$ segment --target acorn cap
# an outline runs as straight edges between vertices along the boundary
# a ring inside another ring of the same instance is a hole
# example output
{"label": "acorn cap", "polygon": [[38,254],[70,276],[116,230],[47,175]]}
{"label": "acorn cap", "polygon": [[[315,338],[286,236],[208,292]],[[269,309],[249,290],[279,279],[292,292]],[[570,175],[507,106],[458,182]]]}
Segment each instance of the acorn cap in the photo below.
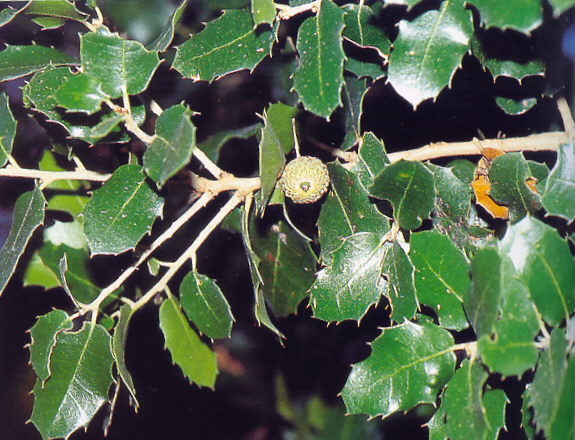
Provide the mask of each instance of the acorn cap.
{"label": "acorn cap", "polygon": [[322,161],[316,157],[306,156],[300,156],[287,164],[280,179],[285,196],[289,197],[294,203],[303,204],[313,203],[319,200],[327,190],[330,182],[328,169]]}

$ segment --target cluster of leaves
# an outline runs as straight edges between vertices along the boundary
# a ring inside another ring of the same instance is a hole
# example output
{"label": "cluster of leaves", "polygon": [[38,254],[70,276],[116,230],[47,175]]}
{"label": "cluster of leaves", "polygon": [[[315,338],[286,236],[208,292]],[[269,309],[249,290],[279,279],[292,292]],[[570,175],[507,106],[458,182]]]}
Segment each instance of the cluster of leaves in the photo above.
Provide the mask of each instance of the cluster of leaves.
{"label": "cluster of leaves", "polygon": [[[235,317],[216,282],[193,268],[183,279],[174,295],[167,286],[173,273],[190,259],[211,229],[204,229],[180,262],[148,261],[152,276],[168,265],[157,285],[139,298],[118,285],[102,289],[88,272],[89,259],[101,254],[120,254],[134,249],[162,214],[164,202],[158,191],[196,156],[219,180],[216,164],[221,147],[232,137],[259,137],[259,186],[241,194],[215,219],[214,228],[231,212],[227,225],[242,235],[254,286],[255,318],[281,336],[268,314],[266,303],[277,318],[296,312],[299,303],[307,296],[315,318],[329,322],[360,321],[372,306],[387,300],[394,325],[381,331],[368,358],[354,365],[341,393],[348,412],[383,417],[427,403],[440,406],[428,424],[431,438],[495,438],[504,426],[508,398],[503,391],[485,384],[490,374],[519,377],[534,369],[532,384],[524,391],[523,425],[530,439],[540,430],[551,439],[570,439],[575,429],[575,356],[574,352],[575,264],[567,239],[543,220],[550,215],[565,225],[575,220],[575,142],[561,145],[554,168],[527,160],[520,152],[499,155],[489,165],[489,195],[496,204],[508,207],[508,228],[500,237],[477,213],[470,184],[479,176],[475,163],[458,158],[444,166],[388,158],[382,141],[361,129],[362,101],[374,81],[385,77],[396,92],[416,108],[423,101],[436,98],[449,85],[464,56],[470,52],[494,77],[523,78],[544,75],[544,63],[536,58],[525,63],[489,57],[480,31],[491,26],[528,34],[543,23],[543,4],[538,0],[514,0],[504,6],[488,0],[443,0],[437,9],[425,10],[417,0],[338,5],[330,0],[277,5],[270,0],[253,0],[249,6],[226,10],[176,47],[175,57],[167,56],[188,0],[180,1],[162,33],[146,46],[109,30],[98,18],[94,0],[81,5],[61,0],[31,3],[0,12],[1,25],[23,15],[45,28],[59,27],[72,20],[83,24],[87,30],[79,35],[79,58],[39,45],[9,46],[0,52],[0,81],[33,74],[23,89],[23,104],[84,143],[127,142],[133,134],[146,143],[146,153],[97,178],[82,168],[73,149],[46,151],[35,174],[43,183],[17,198],[10,233],[0,252],[0,291],[7,285],[31,237],[50,212],[63,211],[73,216],[71,222],[58,221],[42,231],[43,241],[25,268],[24,284],[64,288],[78,310],[73,316],[59,309],[39,317],[31,331],[30,360],[37,377],[32,421],[44,438],[63,438],[87,424],[109,397],[111,385],[125,384],[137,408],[136,390],[123,356],[131,315],[157,292],[166,293],[158,312],[160,325],[173,360],[192,383],[213,388],[217,374],[216,355],[199,333],[211,339],[230,337]],[[131,106],[132,98],[145,92],[162,60],[186,78],[210,82],[241,69],[253,69],[273,52],[295,50],[277,37],[281,23],[297,13],[309,14],[297,29],[297,62],[285,62],[297,102],[269,104],[263,115],[263,122],[197,143],[193,112],[183,103],[160,110],[156,103]],[[321,206],[314,246],[291,224],[277,180],[296,142],[291,121],[304,111],[325,119],[343,114],[341,151],[356,148],[353,161],[329,163],[331,187]],[[0,165],[7,175],[26,176],[11,155],[17,126],[5,95],[0,95]],[[405,16],[419,9],[418,15],[400,20],[393,44],[378,21],[390,4],[404,5]],[[287,218],[262,235],[256,221],[271,204],[283,205]],[[538,102],[535,97],[518,101],[499,96],[495,102],[509,114],[523,113]],[[472,327],[476,338],[456,345],[453,334]],[[575,4],[567,0],[549,1],[556,17]],[[63,159],[76,160],[75,178],[59,165]],[[154,136],[140,128],[146,120],[155,119]],[[465,350],[469,358],[459,363],[455,352]],[[392,210],[381,209],[383,199],[391,203]],[[99,187],[91,186],[90,180],[106,181]],[[145,252],[135,267],[151,256]],[[203,195],[192,207],[208,201]]]}

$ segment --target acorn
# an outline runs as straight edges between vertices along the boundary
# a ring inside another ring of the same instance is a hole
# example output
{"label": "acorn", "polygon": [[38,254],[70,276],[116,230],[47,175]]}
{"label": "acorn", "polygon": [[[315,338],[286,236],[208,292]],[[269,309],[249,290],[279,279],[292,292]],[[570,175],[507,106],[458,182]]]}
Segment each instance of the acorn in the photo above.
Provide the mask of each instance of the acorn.
{"label": "acorn", "polygon": [[324,195],[328,188],[330,182],[328,169],[322,161],[316,157],[306,156],[300,156],[287,164],[283,172],[281,179],[281,184],[285,195],[295,203],[300,204],[308,204],[316,202]]}

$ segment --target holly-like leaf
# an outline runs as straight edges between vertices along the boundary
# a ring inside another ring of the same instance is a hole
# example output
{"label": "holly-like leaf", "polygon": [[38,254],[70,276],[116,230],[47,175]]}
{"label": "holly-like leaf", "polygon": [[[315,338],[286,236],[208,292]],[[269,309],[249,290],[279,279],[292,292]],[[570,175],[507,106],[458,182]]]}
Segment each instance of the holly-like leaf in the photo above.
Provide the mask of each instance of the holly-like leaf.
{"label": "holly-like leaf", "polygon": [[260,192],[260,204],[263,212],[268,201],[273,191],[277,181],[285,165],[285,154],[289,153],[295,145],[295,141],[292,129],[292,119],[295,115],[296,109],[281,103],[272,104],[264,113],[264,126],[261,130],[261,139],[259,145],[259,161],[261,184],[262,188]]}
{"label": "holly-like leaf", "polygon": [[55,309],[39,317],[33,327],[30,329],[31,341],[29,348],[30,352],[30,362],[37,376],[42,382],[46,380],[50,377],[50,358],[53,348],[56,343],[56,338],[59,332],[72,329],[72,322],[66,312],[59,309]]}
{"label": "holly-like leaf", "polygon": [[28,45],[26,46],[9,46],[0,52],[0,82],[15,79],[43,69],[50,65],[74,65],[78,62],[72,57],[56,49],[37,45]]}
{"label": "holly-like leaf", "polygon": [[12,151],[13,143],[16,131],[16,121],[13,116],[9,106],[8,96],[4,93],[0,93],[0,167],[5,165]]}
{"label": "holly-like leaf", "polygon": [[529,213],[532,214],[541,208],[540,196],[529,187],[527,183],[531,177],[531,172],[528,164],[520,152],[505,154],[495,158],[492,163],[489,172],[489,176],[491,185],[490,194],[497,202],[505,204],[509,206],[509,214],[511,222],[515,223]]}
{"label": "holly-like leaf", "polygon": [[86,322],[78,332],[59,332],[50,359],[51,377],[46,382],[37,381],[33,391],[35,399],[31,420],[45,439],[67,438],[78,429],[87,426],[98,410],[108,399],[108,391],[113,381],[111,372],[113,360],[110,348],[110,338],[104,327]]}
{"label": "holly-like leaf", "polygon": [[254,22],[256,26],[263,24],[267,24],[272,25],[275,19],[276,15],[276,9],[273,0],[251,0],[251,10]]}
{"label": "holly-like leaf", "polygon": [[365,79],[358,79],[352,76],[346,76],[342,89],[343,103],[342,113],[343,115],[345,136],[341,143],[340,148],[347,150],[353,147],[361,138],[361,122],[363,99],[368,90]]}
{"label": "holly-like leaf", "polygon": [[365,61],[359,60],[349,55],[345,61],[344,66],[345,70],[353,74],[358,78],[371,78],[372,80],[376,80],[383,77],[385,74],[382,68],[382,65],[376,63]]}
{"label": "holly-like leaf", "polygon": [[558,235],[555,229],[531,217],[527,217],[509,228],[500,243],[500,250],[510,257],[520,278],[525,282],[529,289],[531,298],[535,303],[544,320],[551,325],[557,325],[564,319],[568,318],[575,306],[575,262],[570,252],[568,243]]}
{"label": "holly-like leaf", "polygon": [[431,323],[417,324],[407,321],[400,325],[383,329],[381,335],[372,342],[372,353],[367,359],[354,365],[341,394],[346,405],[348,412],[353,414],[360,413],[367,414],[371,417],[386,417],[397,411],[406,411],[421,403],[434,403],[438,392],[451,377],[455,367],[455,356],[449,349],[453,343],[453,338],[449,332]]}
{"label": "holly-like leaf", "polygon": [[469,326],[463,309],[463,302],[469,291],[469,279],[468,275],[469,265],[464,256],[448,237],[443,235],[436,231],[425,231],[412,234],[410,242],[410,256],[415,268],[415,285],[418,298],[420,302],[433,308],[437,314],[442,327],[451,329],[460,330]]}
{"label": "holly-like leaf", "polygon": [[462,58],[469,49],[472,32],[472,19],[470,11],[466,10],[462,0],[446,0],[441,5],[439,11],[429,11],[419,16],[411,22],[403,21],[399,22],[399,34],[393,44],[394,48],[389,58],[388,77],[389,81],[398,93],[415,107],[428,98],[435,99],[443,88],[451,85],[452,77],[461,63]]}
{"label": "holly-like leaf", "polygon": [[217,367],[215,353],[206,345],[202,342],[197,334],[190,326],[185,316],[181,310],[178,301],[170,294],[160,307],[160,327],[165,337],[166,347],[170,352],[174,363],[180,367],[184,375],[193,383],[202,386],[213,388],[217,374]]}
{"label": "holly-like leaf", "polygon": [[177,47],[177,53],[172,66],[186,78],[211,81],[232,72],[244,69],[253,69],[263,58],[269,54],[276,38],[277,24],[274,28],[256,32],[250,8],[225,10],[219,18],[208,23],[200,33],[193,35],[184,43]]}
{"label": "holly-like leaf", "polygon": [[81,38],[80,50],[83,73],[92,77],[106,94],[112,98],[117,98],[122,96],[124,90],[131,95],[139,94],[147,88],[148,84],[160,62],[157,53],[148,51],[140,42],[122,39],[118,34],[111,33],[101,26],[97,31],[83,34]]}
{"label": "holly-like leaf", "polygon": [[135,388],[132,377],[126,365],[125,356],[125,349],[129,324],[134,311],[130,305],[124,304],[120,309],[120,314],[114,330],[112,341],[112,352],[118,372],[130,395],[133,406],[137,409],[139,405],[136,395]]}
{"label": "holly-like leaf", "polygon": [[483,398],[483,403],[485,410],[485,416],[488,427],[488,433],[484,438],[487,440],[497,440],[499,437],[499,433],[501,429],[506,429],[505,421],[506,411],[506,407],[509,401],[503,390],[499,389],[485,391]]}
{"label": "holly-like leaf", "polygon": [[27,244],[36,228],[44,222],[45,207],[46,201],[41,191],[37,187],[33,190],[25,193],[19,196],[14,206],[12,224],[7,237],[0,251],[0,294],[2,293],[15,269],[20,258],[25,249]]}
{"label": "holly-like leaf", "polygon": [[519,376],[535,365],[538,355],[534,340],[539,331],[539,321],[527,288],[518,278],[510,258],[502,257],[493,249],[484,249],[477,253],[472,263],[473,288],[466,303],[466,308],[479,340],[478,347],[482,362],[492,370],[506,376],[515,375]]}
{"label": "holly-like leaf", "polygon": [[571,439],[575,430],[575,388],[575,357],[567,355],[567,343],[564,330],[556,327],[551,334],[550,345],[543,351],[528,394],[529,404],[533,409],[535,422],[538,432],[543,431],[547,439]]}
{"label": "holly-like leaf", "polygon": [[516,100],[515,99],[500,97],[496,97],[495,100],[497,105],[506,113],[510,115],[520,115],[525,113],[534,107],[538,102],[537,98],[528,98]]}
{"label": "holly-like leaf", "polygon": [[254,250],[261,260],[258,267],[263,283],[261,288],[265,298],[276,316],[284,316],[297,312],[297,308],[302,299],[307,296],[307,292],[313,282],[316,269],[316,258],[307,241],[284,222],[273,226],[266,236],[253,240]]}
{"label": "holly-like leaf", "polygon": [[386,6],[391,4],[394,5],[403,5],[407,6],[407,11],[410,11],[413,7],[419,3],[420,3],[424,0],[383,0]]}
{"label": "holly-like leaf", "polygon": [[162,213],[163,201],[147,184],[140,166],[136,165],[123,165],[115,170],[112,176],[102,187],[95,191],[82,214],[84,218],[84,228],[92,254],[117,254],[134,248],[141,238],[150,231],[154,220]]}
{"label": "holly-like leaf", "polygon": [[472,363],[466,362],[455,374],[449,382],[442,398],[442,407],[446,413],[447,434],[451,440],[482,439],[489,432],[490,426],[486,416],[486,411],[483,400],[483,386],[488,376],[478,362]]}
{"label": "holly-like leaf", "polygon": [[10,7],[10,6],[0,10],[0,27],[4,26],[10,22],[21,12],[32,3],[32,0],[28,0],[25,4],[18,7],[19,8]]}
{"label": "holly-like leaf", "polygon": [[330,173],[331,187],[325,202],[322,207],[318,221],[319,241],[321,248],[321,256],[324,264],[328,264],[331,260],[331,254],[342,245],[342,240],[358,232],[372,232],[379,236],[383,236],[389,229],[389,222],[368,199],[365,189],[361,186],[357,175],[347,170],[338,163],[332,163],[327,165]]}
{"label": "holly-like leaf", "polygon": [[498,27],[504,29],[513,29],[528,34],[542,23],[543,19],[543,7],[540,1],[536,0],[512,0],[507,3],[505,8],[501,8],[501,4],[496,0],[469,0],[469,3],[478,9],[482,23],[487,27]]}
{"label": "holly-like leaf", "polygon": [[560,146],[557,155],[557,161],[555,165],[548,176],[544,192],[542,198],[543,205],[549,214],[565,218],[569,224],[575,219],[575,188],[575,143],[571,142]]}
{"label": "holly-like leaf", "polygon": [[151,42],[146,45],[146,48],[151,51],[162,52],[168,48],[174,37],[175,30],[180,21],[183,14],[189,1],[190,0],[181,0],[178,5],[173,11],[169,21],[160,34]]}
{"label": "holly-like leaf", "polygon": [[372,132],[368,132],[363,135],[358,151],[358,160],[354,165],[352,169],[358,176],[361,184],[368,191],[369,186],[373,184],[375,177],[390,163],[386,153],[385,147],[382,141],[377,138]]}
{"label": "holly-like leaf", "polygon": [[433,176],[422,163],[402,160],[385,167],[375,178],[373,184],[370,188],[370,195],[380,199],[388,199],[394,207],[394,217],[402,228],[413,230],[421,226],[422,220],[428,217],[433,208],[434,198],[434,191]]}
{"label": "holly-like leaf", "polygon": [[161,188],[166,181],[174,175],[190,161],[196,141],[196,128],[190,119],[191,111],[184,104],[178,104],[163,111],[156,121],[156,135],[144,154],[143,161],[145,171]]}
{"label": "holly-like leaf", "polygon": [[221,290],[214,280],[205,275],[203,275],[194,270],[188,273],[182,281],[179,292],[181,305],[188,318],[192,321],[199,331],[205,334],[212,339],[224,338],[230,336],[234,319],[229,305]]}
{"label": "holly-like leaf", "polygon": [[575,1],[573,0],[549,0],[549,2],[553,9],[554,16],[558,16],[562,14],[562,13],[575,6]]}
{"label": "holly-like leaf", "polygon": [[378,302],[383,290],[381,276],[381,269],[384,257],[390,245],[384,241],[380,235],[372,232],[359,232],[344,239],[342,245],[332,253],[332,259],[330,265],[319,272],[317,278],[310,291],[310,301],[315,317],[327,321],[342,321],[348,319],[359,320],[367,311],[370,306]]}
{"label": "holly-like leaf", "polygon": [[344,12],[330,0],[322,0],[320,9],[316,16],[308,18],[299,28],[296,47],[300,56],[300,64],[294,75],[294,88],[298,94],[306,110],[328,119],[334,109],[341,104],[340,92],[343,81],[343,67],[345,56],[342,45],[341,37],[344,26]]}
{"label": "holly-like leaf", "polygon": [[73,112],[84,112],[88,114],[92,114],[100,110],[101,102],[108,98],[94,78],[85,74],[77,74],[68,78],[56,92],[54,96],[59,106],[63,107],[67,110]]}
{"label": "holly-like leaf", "polygon": [[391,304],[391,319],[396,322],[401,322],[405,319],[409,320],[413,318],[418,308],[414,277],[414,266],[400,245],[395,241],[387,253],[385,257],[383,268],[383,273],[388,277],[389,285],[389,290],[388,297]]}
{"label": "holly-like leaf", "polygon": [[389,40],[382,30],[370,22],[375,19],[375,15],[370,7],[366,6],[359,7],[359,5],[351,4],[345,4],[342,8],[345,12],[344,20],[345,22],[344,37],[361,47],[366,47],[376,49],[381,57],[386,57],[389,53],[391,44]]}
{"label": "holly-like leaf", "polygon": [[87,15],[81,12],[75,7],[73,3],[65,0],[52,0],[48,1],[32,1],[29,6],[25,10],[25,14],[28,15],[62,19],[78,21],[79,22],[84,22],[88,17]]}

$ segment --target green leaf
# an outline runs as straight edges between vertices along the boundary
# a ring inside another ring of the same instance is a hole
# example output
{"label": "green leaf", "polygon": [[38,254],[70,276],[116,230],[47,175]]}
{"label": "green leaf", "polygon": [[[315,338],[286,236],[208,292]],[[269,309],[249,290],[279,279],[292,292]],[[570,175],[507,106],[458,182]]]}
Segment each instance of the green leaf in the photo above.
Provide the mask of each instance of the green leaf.
{"label": "green leaf", "polygon": [[390,245],[384,241],[380,235],[370,232],[359,232],[343,239],[343,245],[333,252],[331,264],[319,272],[317,278],[310,291],[310,301],[315,317],[327,321],[342,321],[348,319],[359,320],[367,311],[370,306],[378,302],[383,290],[381,274],[383,259]]}
{"label": "green leaf", "polygon": [[510,402],[502,389],[495,389],[484,392],[483,403],[485,410],[485,415],[486,421],[489,427],[487,434],[484,438],[487,440],[497,440],[499,437],[499,433],[501,429],[506,429],[505,421],[506,405]]}
{"label": "green leaf", "polygon": [[500,249],[510,257],[521,280],[525,282],[529,289],[531,297],[545,321],[552,325],[557,325],[564,319],[568,318],[575,306],[575,262],[570,252],[568,243],[557,234],[556,230],[533,218],[527,217],[514,225],[510,226],[500,244]]}
{"label": "green leaf", "polygon": [[536,311],[526,286],[518,279],[512,263],[508,258],[502,258],[492,249],[484,249],[476,254],[472,264],[473,288],[466,303],[468,314],[473,323],[479,340],[478,345],[479,353],[483,362],[492,371],[507,376],[515,375],[520,376],[527,370],[533,368],[538,358],[538,352],[533,341],[539,330],[539,323]]}
{"label": "green leaf", "polygon": [[377,50],[380,56],[385,57],[389,54],[391,43],[383,31],[376,26],[370,23],[375,19],[375,15],[370,7],[366,6],[360,7],[354,4],[348,4],[341,7],[345,12],[344,20],[345,26],[343,36],[359,46],[371,48]]}
{"label": "green leaf", "polygon": [[132,377],[126,366],[125,357],[125,349],[129,324],[134,311],[130,305],[124,304],[120,309],[120,314],[114,330],[112,341],[112,352],[118,372],[130,395],[133,404],[136,409],[140,406],[139,405],[136,395],[135,388]]}
{"label": "green leaf", "polygon": [[103,186],[94,192],[83,213],[84,221],[84,228],[92,254],[117,254],[134,248],[141,238],[150,231],[154,220],[162,213],[163,201],[147,184],[140,166],[136,165],[123,165],[115,170],[111,178],[105,182]]}
{"label": "green leaf", "polygon": [[28,0],[23,6],[19,6],[17,9],[13,7],[7,7],[1,10],[0,11],[0,27],[4,26],[10,22],[32,2],[32,0]]}
{"label": "green leaf", "polygon": [[399,35],[393,44],[394,48],[389,58],[388,79],[396,91],[416,108],[420,103],[429,98],[435,99],[443,88],[451,85],[451,81],[455,72],[461,64],[462,57],[466,54],[469,49],[472,32],[472,19],[470,11],[465,10],[463,0],[446,0],[441,5],[439,11],[429,11],[419,16],[411,22],[403,21],[399,22]]}
{"label": "green leaf", "polygon": [[50,376],[50,358],[53,348],[56,343],[56,336],[62,331],[72,329],[72,322],[66,311],[55,309],[42,316],[38,317],[34,326],[30,329],[31,341],[29,348],[30,352],[30,363],[39,379],[43,382],[47,380]]}
{"label": "green leaf", "polygon": [[437,315],[441,326],[450,329],[461,330],[469,325],[463,309],[463,302],[468,293],[470,283],[468,275],[469,265],[461,252],[448,237],[443,235],[436,231],[424,231],[412,234],[410,242],[410,256],[415,269],[415,284],[418,298],[421,303],[433,308]]}
{"label": "green leaf", "polygon": [[265,23],[271,25],[272,25],[275,19],[276,15],[276,9],[273,0],[251,0],[251,10],[255,26]]}
{"label": "green leaf", "polygon": [[87,426],[98,410],[108,399],[108,391],[113,381],[111,372],[113,359],[110,349],[110,338],[104,327],[85,322],[81,330],[74,332],[62,332],[57,335],[57,341],[50,358],[51,377],[43,384],[38,380],[34,389],[35,400],[31,420],[45,439],[53,439],[67,437],[80,428]]}
{"label": "green leaf", "polygon": [[259,134],[262,128],[261,122],[247,126],[236,129],[223,131],[217,133],[202,141],[198,146],[211,160],[218,163],[221,150],[227,142],[233,139],[248,139]]}
{"label": "green leaf", "polygon": [[313,282],[316,269],[316,258],[307,241],[285,223],[282,222],[273,226],[269,232],[263,237],[253,240],[253,247],[260,260],[258,268],[263,280],[261,289],[267,302],[276,316],[284,316],[297,312],[297,308],[302,299],[307,296],[307,292]]}
{"label": "green leaf", "polygon": [[105,93],[112,98],[121,97],[124,89],[130,95],[139,94],[147,88],[149,82],[160,62],[156,52],[147,51],[141,43],[121,38],[118,34],[111,33],[101,26],[96,32],[91,32],[81,35],[80,50],[83,72],[94,79]]}
{"label": "green leaf", "polygon": [[572,202],[575,200],[575,143],[571,142],[560,146],[557,155],[557,160],[548,177],[542,199],[543,206],[549,214],[564,218],[570,224],[575,218],[575,203]]}
{"label": "green leaf", "polygon": [[188,318],[192,321],[199,331],[214,339],[230,337],[232,327],[234,319],[227,300],[214,280],[205,275],[203,275],[194,270],[188,273],[184,278],[180,286],[180,301],[183,309]]}
{"label": "green leaf", "polygon": [[45,207],[46,201],[41,191],[36,187],[34,190],[26,192],[19,196],[14,206],[12,224],[8,235],[0,251],[0,294],[2,293],[15,269],[20,257],[24,251],[29,240],[38,226],[42,225],[44,221]]}
{"label": "green leaf", "polygon": [[66,110],[74,112],[84,112],[88,114],[92,114],[100,110],[101,102],[107,98],[106,94],[102,91],[100,86],[93,77],[85,74],[77,74],[68,78],[54,94],[58,106],[64,107]]}
{"label": "green leaf", "polygon": [[430,323],[416,324],[407,321],[400,325],[383,329],[381,335],[372,342],[372,354],[363,361],[354,365],[341,394],[349,413],[364,413],[372,417],[380,416],[384,418],[397,411],[406,411],[421,403],[434,403],[438,392],[451,377],[455,367],[455,356],[449,349],[453,343],[453,338],[449,332]]}
{"label": "green leaf", "polygon": [[434,191],[433,176],[424,165],[418,162],[406,161],[402,160],[385,167],[375,178],[373,184],[370,188],[370,195],[380,199],[388,199],[394,207],[394,217],[402,228],[413,230],[421,226],[422,220],[428,217],[433,208],[434,198]]}
{"label": "green leaf", "polygon": [[156,135],[144,154],[143,161],[145,172],[161,187],[190,161],[196,141],[196,128],[190,119],[191,111],[184,104],[178,104],[163,111],[156,121]]}
{"label": "green leaf", "polygon": [[499,0],[469,0],[469,3],[478,9],[482,23],[487,27],[498,27],[504,29],[513,29],[528,34],[542,23],[543,19],[543,6],[539,0],[512,0],[502,9]]}
{"label": "green leaf", "polygon": [[549,2],[553,9],[554,16],[558,16],[562,14],[562,13],[575,6],[575,1],[573,0],[549,0]]}
{"label": "green leaf", "polygon": [[216,357],[214,352],[206,345],[202,342],[196,332],[190,327],[188,322],[181,310],[177,300],[170,294],[160,307],[160,327],[164,335],[167,349],[170,351],[173,362],[181,368],[183,373],[191,382],[201,386],[205,386],[213,389],[217,373]]}
{"label": "green leaf", "polygon": [[403,5],[407,6],[407,11],[410,11],[413,7],[419,3],[420,3],[424,0],[383,0],[386,6],[391,4],[396,5]]}
{"label": "green leaf", "polygon": [[0,52],[0,82],[15,79],[43,69],[49,65],[74,65],[78,62],[72,57],[56,49],[37,45],[29,45],[27,46],[9,46]]}
{"label": "green leaf", "polygon": [[48,1],[32,1],[28,7],[24,10],[26,15],[35,15],[47,17],[61,18],[81,22],[86,21],[88,17],[87,15],[77,10],[73,3],[63,0],[50,0]]}
{"label": "green leaf", "polygon": [[382,141],[375,136],[372,132],[368,132],[363,135],[358,151],[358,160],[353,166],[352,170],[358,175],[361,185],[368,191],[369,186],[373,184],[375,177],[390,163],[386,153],[385,147]]}
{"label": "green leaf", "polygon": [[389,292],[388,297],[391,304],[391,318],[395,323],[403,322],[404,319],[410,320],[414,317],[418,307],[418,303],[416,295],[414,276],[414,266],[400,245],[395,241],[384,258],[383,273],[387,275],[389,283]]}
{"label": "green leaf", "polygon": [[496,97],[495,100],[497,105],[506,113],[510,115],[520,115],[525,113],[535,106],[538,100],[537,98],[528,98],[516,100],[515,99],[500,97]]}
{"label": "green leaf", "polygon": [[365,189],[361,186],[357,175],[347,170],[339,163],[335,162],[327,165],[330,173],[331,186],[327,198],[322,206],[318,221],[319,242],[321,247],[321,256],[323,264],[329,264],[331,260],[331,254],[342,245],[342,240],[358,232],[373,232],[378,236],[382,236],[389,231],[389,222],[368,199]]}
{"label": "green leaf", "polygon": [[190,0],[181,0],[172,13],[168,23],[156,39],[146,45],[147,49],[153,52],[163,52],[168,48],[173,39],[176,28],[179,23],[189,1]]}
{"label": "green leaf", "polygon": [[532,191],[526,183],[528,179],[532,177],[528,163],[520,152],[515,152],[502,155],[494,159],[489,170],[489,176],[491,184],[490,196],[499,202],[509,206],[509,214],[511,223],[515,223],[526,215],[534,213],[541,208],[540,195]]}
{"label": "green leaf", "polygon": [[14,139],[16,132],[16,121],[12,114],[9,105],[9,100],[7,95],[3,93],[0,93],[0,167],[4,166],[8,160],[9,156],[11,155]]}
{"label": "green leaf", "polygon": [[380,64],[359,60],[349,55],[345,61],[344,66],[345,70],[353,74],[358,78],[363,78],[367,77],[376,80],[383,77],[385,74]]}
{"label": "green leaf", "polygon": [[483,439],[490,429],[486,415],[486,411],[483,402],[483,386],[488,376],[479,364],[466,362],[455,374],[449,382],[442,398],[442,407],[445,411],[448,437],[453,440]]}
{"label": "green leaf", "polygon": [[575,357],[567,355],[567,343],[564,330],[556,327],[552,332],[549,346],[542,353],[529,393],[529,405],[534,409],[534,419],[538,432],[543,431],[546,438],[552,440],[558,439],[571,440],[575,431],[575,383]]}
{"label": "green leaf", "polygon": [[340,90],[343,83],[343,67],[345,56],[342,45],[341,37],[344,26],[344,12],[330,0],[322,0],[320,8],[316,16],[306,19],[299,29],[296,47],[300,56],[300,64],[294,75],[294,88],[298,94],[306,110],[324,118],[328,118],[337,106],[341,105]]}
{"label": "green leaf", "polygon": [[295,142],[292,126],[292,119],[296,113],[296,109],[281,103],[276,103],[269,106],[264,112],[264,126],[261,130],[261,139],[259,145],[259,163],[261,183],[260,202],[263,212],[284,167],[285,163],[285,155],[293,149]]}
{"label": "green leaf", "polygon": [[351,148],[361,140],[361,122],[363,99],[368,90],[365,79],[358,79],[351,76],[346,76],[342,90],[343,100],[343,106],[342,110],[344,122],[344,128],[345,136],[341,143],[340,148],[347,150]]}
{"label": "green leaf", "polygon": [[244,69],[253,69],[269,53],[276,38],[278,24],[271,30],[256,32],[251,12],[248,7],[244,9],[227,10],[218,18],[208,23],[200,33],[193,35],[184,43],[177,47],[177,51],[173,66],[177,70],[186,78],[211,81],[232,72]]}

